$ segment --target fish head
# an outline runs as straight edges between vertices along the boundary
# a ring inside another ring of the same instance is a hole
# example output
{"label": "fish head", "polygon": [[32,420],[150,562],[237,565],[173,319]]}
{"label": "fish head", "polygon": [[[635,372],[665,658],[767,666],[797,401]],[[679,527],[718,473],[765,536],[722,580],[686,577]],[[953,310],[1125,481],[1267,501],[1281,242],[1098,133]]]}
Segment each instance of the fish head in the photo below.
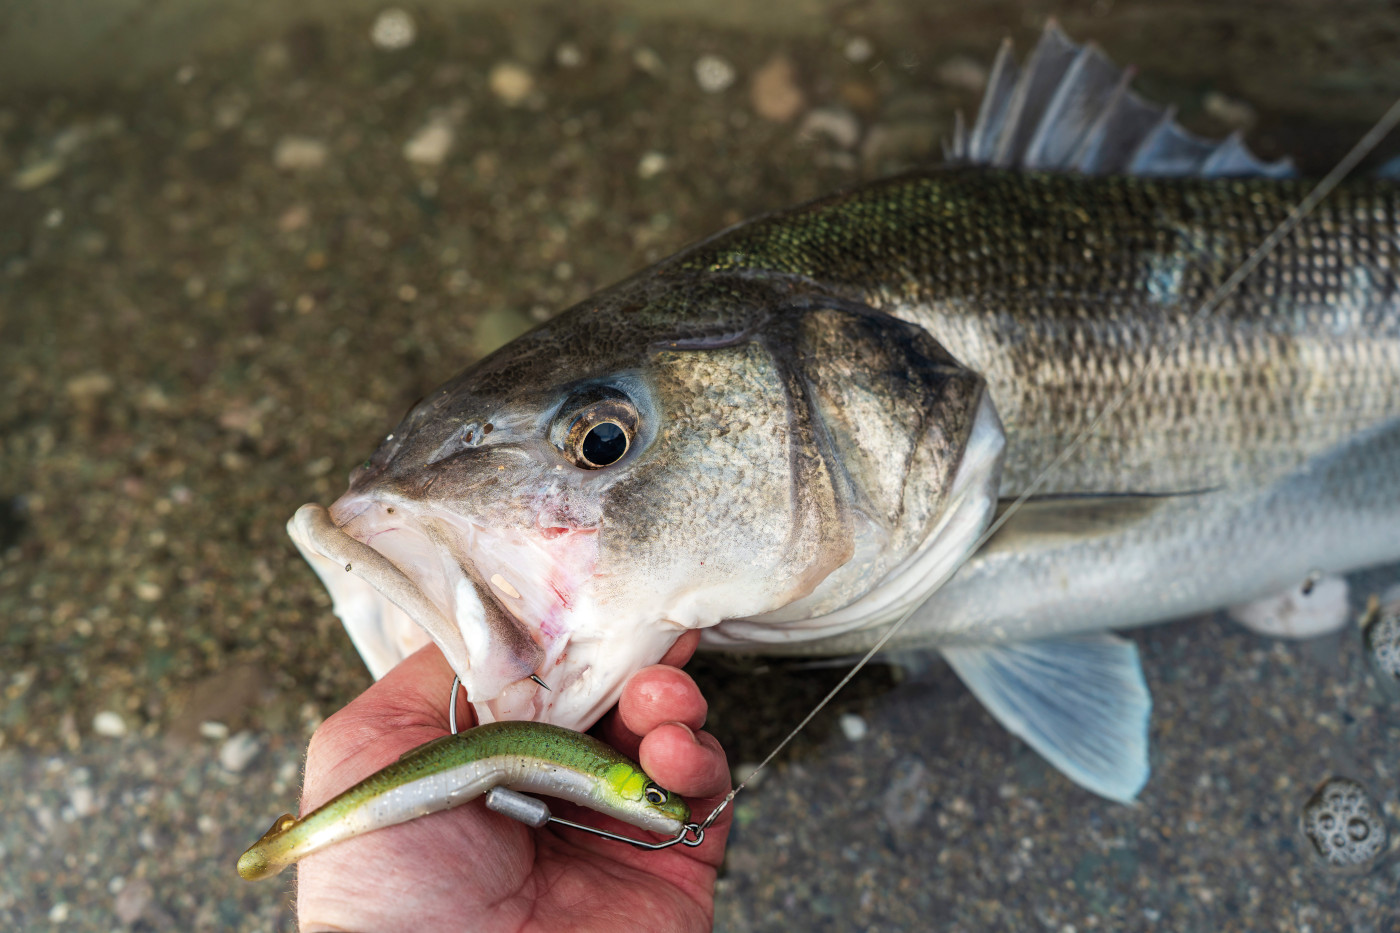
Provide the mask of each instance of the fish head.
{"label": "fish head", "polygon": [[349,490],[327,510],[305,505],[289,525],[292,536],[330,590],[338,612],[376,676],[429,636],[462,680],[480,721],[528,719],[584,729],[615,703],[629,674],[659,659],[683,631],[763,615],[809,597],[858,550],[861,506],[819,410],[800,335],[813,319],[768,283],[705,280],[681,289],[675,281],[620,288],[571,310],[488,356],[420,401],[351,477]]}

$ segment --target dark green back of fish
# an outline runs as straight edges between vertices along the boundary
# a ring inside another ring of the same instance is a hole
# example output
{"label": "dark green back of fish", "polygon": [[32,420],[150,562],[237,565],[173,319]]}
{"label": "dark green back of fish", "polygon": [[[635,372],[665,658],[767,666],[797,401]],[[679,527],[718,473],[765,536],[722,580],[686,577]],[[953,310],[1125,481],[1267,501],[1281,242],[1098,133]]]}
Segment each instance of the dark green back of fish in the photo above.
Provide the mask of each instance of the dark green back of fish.
{"label": "dark green back of fish", "polygon": [[793,279],[800,287],[857,300],[921,325],[962,362],[987,377],[1010,440],[1005,489],[1015,492],[1139,374],[1153,355],[1163,357],[1150,379],[1067,466],[1059,491],[1178,491],[1288,470],[1315,452],[1400,411],[1400,315],[1396,275],[1400,186],[1386,180],[1358,179],[1339,186],[1222,304],[1197,317],[1199,307],[1311,190],[1304,181],[1083,176],[965,168],[912,173],[842,193],[735,228],[676,257],[676,268],[716,275]]}

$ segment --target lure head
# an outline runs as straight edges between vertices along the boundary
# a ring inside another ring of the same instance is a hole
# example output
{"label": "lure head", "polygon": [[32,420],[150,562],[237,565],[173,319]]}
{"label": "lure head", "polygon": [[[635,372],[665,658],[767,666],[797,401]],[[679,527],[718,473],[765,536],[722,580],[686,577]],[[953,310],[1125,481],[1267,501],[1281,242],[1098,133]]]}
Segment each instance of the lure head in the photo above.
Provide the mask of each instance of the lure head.
{"label": "lure head", "polygon": [[604,769],[601,778],[604,794],[611,802],[618,818],[644,829],[673,836],[680,832],[690,817],[690,808],[680,796],[662,788],[637,766],[629,762],[621,762]]}

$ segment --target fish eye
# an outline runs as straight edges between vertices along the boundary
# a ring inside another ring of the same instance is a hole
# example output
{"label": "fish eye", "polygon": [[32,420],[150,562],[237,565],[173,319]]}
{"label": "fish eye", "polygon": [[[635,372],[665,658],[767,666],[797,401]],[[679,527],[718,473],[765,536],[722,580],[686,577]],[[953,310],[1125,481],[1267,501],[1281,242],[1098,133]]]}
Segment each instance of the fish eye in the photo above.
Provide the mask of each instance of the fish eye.
{"label": "fish eye", "polygon": [[654,805],[661,805],[667,802],[668,796],[667,792],[653,783],[649,783],[644,790],[644,796],[647,802]]}
{"label": "fish eye", "polygon": [[565,405],[558,422],[556,446],[574,466],[589,470],[601,469],[617,463],[626,456],[636,435],[638,419],[636,408],[628,398],[615,390],[599,387]]}
{"label": "fish eye", "polygon": [[621,459],[628,449],[629,441],[624,429],[614,421],[604,421],[591,427],[584,436],[580,449],[584,459],[594,466],[607,466]]}

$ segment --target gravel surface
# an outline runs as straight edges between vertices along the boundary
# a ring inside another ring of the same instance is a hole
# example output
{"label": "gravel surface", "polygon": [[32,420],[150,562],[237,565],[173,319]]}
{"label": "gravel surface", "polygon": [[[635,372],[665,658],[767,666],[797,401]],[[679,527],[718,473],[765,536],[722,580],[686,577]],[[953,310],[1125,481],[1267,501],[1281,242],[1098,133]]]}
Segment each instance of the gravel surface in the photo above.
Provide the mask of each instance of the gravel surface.
{"label": "gravel surface", "polygon": [[[997,39],[1009,32],[1027,49],[1050,4],[840,4],[821,20],[734,32],[717,25],[566,5],[463,11],[443,3],[328,23],[300,22],[231,53],[97,86],[0,89],[0,823],[0,928],[20,930],[290,930],[290,880],[245,885],[233,872],[235,857],[296,799],[303,746],[317,723],[368,685],[368,676],[282,527],[298,504],[335,498],[349,469],[416,398],[471,360],[596,289],[728,223],[899,168],[937,149],[959,107],[971,113]],[[738,803],[738,824],[720,889],[717,926],[725,930],[1399,930],[1400,706],[1377,686],[1356,631],[1305,644],[1268,641],[1217,618],[1135,632],[1154,695],[1154,775],[1136,808],[1109,804],[1075,788],[997,726],[937,659],[869,670]],[[1067,29],[1143,66],[1141,88],[1180,105],[1190,125],[1216,134],[1243,124],[1265,156],[1296,151],[1308,168],[1325,169],[1400,90],[1400,15],[1364,2],[1343,18],[1299,1],[1232,15],[1207,2],[1116,6],[1101,0],[1055,7]],[[714,659],[695,664],[732,762],[755,762],[842,671]],[[1323,869],[1298,825],[1303,806],[1328,777],[1357,781],[1389,828],[1389,850],[1349,873]],[[1353,602],[1400,579],[1396,569],[1358,582]]]}

